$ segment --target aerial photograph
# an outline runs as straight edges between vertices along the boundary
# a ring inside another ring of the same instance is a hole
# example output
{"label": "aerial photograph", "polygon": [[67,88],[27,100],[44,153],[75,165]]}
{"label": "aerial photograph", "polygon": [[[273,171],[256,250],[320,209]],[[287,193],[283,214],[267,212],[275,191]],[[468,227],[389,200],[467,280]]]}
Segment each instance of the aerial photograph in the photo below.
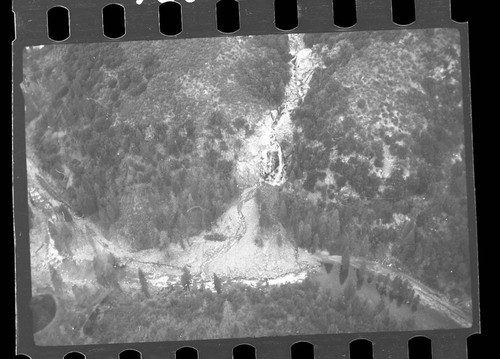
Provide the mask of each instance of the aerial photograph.
{"label": "aerial photograph", "polygon": [[33,330],[37,346],[201,340],[211,339],[468,328],[472,323],[468,212],[471,199],[467,197],[460,33],[453,29],[405,30],[268,35],[34,46],[24,48],[22,89],[24,98]]}

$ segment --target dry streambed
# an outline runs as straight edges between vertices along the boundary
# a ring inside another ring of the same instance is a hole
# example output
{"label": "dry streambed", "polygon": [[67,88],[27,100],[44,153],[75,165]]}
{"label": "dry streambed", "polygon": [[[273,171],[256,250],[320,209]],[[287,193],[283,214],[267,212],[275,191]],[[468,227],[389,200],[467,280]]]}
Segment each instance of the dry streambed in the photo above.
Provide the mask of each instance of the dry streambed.
{"label": "dry streambed", "polygon": [[[120,277],[120,285],[124,291],[141,291],[137,273],[140,268],[145,274],[152,292],[159,291],[166,287],[179,285],[183,267],[188,268],[193,275],[193,283],[197,286],[203,285],[213,291],[213,273],[217,274],[226,282],[239,282],[250,286],[277,285],[301,281],[312,273],[321,274],[321,263],[323,256],[311,254],[301,249],[297,251],[289,242],[279,247],[272,239],[259,248],[253,241],[259,232],[258,213],[254,197],[261,178],[261,167],[265,166],[266,155],[271,149],[280,153],[280,162],[274,178],[268,183],[279,186],[285,181],[283,155],[279,146],[280,141],[291,138],[294,129],[290,117],[299,102],[307,93],[313,71],[323,65],[314,52],[304,46],[302,35],[289,34],[291,53],[291,79],[285,90],[283,106],[264,115],[254,134],[245,143],[237,170],[246,186],[239,198],[220,219],[212,233],[223,233],[228,238],[224,242],[206,241],[204,237],[205,233],[189,239],[187,249],[183,250],[178,246],[172,246],[169,257],[157,250],[134,252],[125,244],[107,240],[94,225],[75,216],[74,228],[81,233],[82,240],[71,259],[65,261],[58,255],[50,238],[45,248],[38,252],[32,251],[32,261],[35,274],[34,280],[51,283],[46,274],[37,276],[37,269],[50,264],[58,268],[68,289],[75,285],[99,289],[92,271],[92,261],[97,252],[113,253],[125,266]],[[409,281],[422,300],[422,305],[444,315],[461,327],[470,326],[470,316],[454,306],[434,291],[408,276],[374,262],[367,262],[367,269],[374,273],[398,275]],[[43,189],[37,181],[38,171],[35,164],[28,160],[28,173],[30,180],[30,195],[43,206],[55,207],[57,200]],[[338,256],[328,256],[329,260],[339,264],[342,259]],[[360,266],[361,260],[353,258],[351,262],[354,268]],[[93,235],[85,241],[90,229]]]}

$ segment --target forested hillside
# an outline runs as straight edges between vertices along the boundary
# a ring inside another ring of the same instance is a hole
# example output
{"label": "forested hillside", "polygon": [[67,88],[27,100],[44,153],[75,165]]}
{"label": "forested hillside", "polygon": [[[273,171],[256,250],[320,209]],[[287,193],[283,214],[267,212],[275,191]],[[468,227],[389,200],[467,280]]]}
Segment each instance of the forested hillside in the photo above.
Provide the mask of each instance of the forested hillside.
{"label": "forested hillside", "polygon": [[[409,32],[390,31],[378,33],[308,34],[304,37],[305,44],[321,55],[325,66],[314,73],[307,96],[293,116],[296,131],[289,168],[290,182],[294,183],[293,190],[281,192],[281,215],[283,222],[295,235],[301,245],[313,249],[319,248],[388,262],[409,272],[433,286],[458,297],[469,292],[469,258],[464,156],[464,129],[462,104],[459,33],[442,29]],[[339,241],[328,241],[339,236]],[[298,194],[300,186],[305,193]]]}
{"label": "forested hillside", "polygon": [[138,249],[166,246],[209,227],[238,194],[233,168],[241,143],[252,131],[261,112],[281,101],[289,75],[288,62],[289,53],[287,38],[271,36],[251,39],[173,41],[150,43],[72,45],[27,50],[25,58],[27,107],[35,106],[42,117],[26,116],[28,140],[40,162],[41,168],[49,174],[63,191],[63,196],[79,216],[92,218],[107,229],[117,228]]}
{"label": "forested hillside", "polygon": [[468,203],[466,187],[464,129],[459,33],[451,29],[282,35],[95,44],[77,44],[26,48],[24,55],[24,90],[33,292],[55,295],[59,311],[52,325],[38,334],[37,343],[54,344],[197,339],[254,336],[467,327],[471,323],[470,298]]}

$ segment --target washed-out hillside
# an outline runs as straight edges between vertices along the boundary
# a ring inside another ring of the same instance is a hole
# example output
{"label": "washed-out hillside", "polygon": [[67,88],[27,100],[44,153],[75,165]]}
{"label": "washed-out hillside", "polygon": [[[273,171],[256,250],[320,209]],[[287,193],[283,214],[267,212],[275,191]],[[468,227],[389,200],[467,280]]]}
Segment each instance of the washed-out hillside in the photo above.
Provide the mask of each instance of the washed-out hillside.
{"label": "washed-out hillside", "polygon": [[67,343],[170,340],[361,331],[463,327],[470,323],[470,288],[464,134],[461,85],[460,42],[455,30],[430,30],[281,35],[32,47],[24,51],[24,89],[33,294],[51,293],[57,297],[60,310],[50,327],[38,333],[39,343],[60,343],[61,332],[67,333]]}

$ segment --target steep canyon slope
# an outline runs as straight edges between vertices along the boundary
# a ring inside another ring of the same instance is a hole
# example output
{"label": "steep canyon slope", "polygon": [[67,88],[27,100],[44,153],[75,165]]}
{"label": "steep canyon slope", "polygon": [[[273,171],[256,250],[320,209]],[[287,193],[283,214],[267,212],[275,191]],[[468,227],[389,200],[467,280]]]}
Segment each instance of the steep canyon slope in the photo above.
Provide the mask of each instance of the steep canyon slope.
{"label": "steep canyon slope", "polygon": [[[216,292],[215,276],[226,286],[274,287],[286,283],[306,283],[305,279],[324,276],[323,262],[337,263],[333,272],[349,257],[354,269],[365,266],[370,273],[406,278],[427,309],[416,313],[418,326],[467,326],[470,322],[467,222],[459,51],[455,33],[445,30],[372,33],[284,35],[263,37],[204,39],[143,43],[75,45],[26,49],[24,90],[26,105],[28,187],[30,195],[30,243],[34,294],[56,291],[68,308],[79,306],[78,340],[92,340],[80,332],[96,306],[114,290],[154,296],[175,293],[189,275],[189,287]],[[360,298],[372,298],[372,288],[358,291]],[[341,298],[347,285],[341,284],[334,289]],[[394,315],[399,309],[391,308],[387,315]],[[403,317],[413,317],[408,307]]]}

